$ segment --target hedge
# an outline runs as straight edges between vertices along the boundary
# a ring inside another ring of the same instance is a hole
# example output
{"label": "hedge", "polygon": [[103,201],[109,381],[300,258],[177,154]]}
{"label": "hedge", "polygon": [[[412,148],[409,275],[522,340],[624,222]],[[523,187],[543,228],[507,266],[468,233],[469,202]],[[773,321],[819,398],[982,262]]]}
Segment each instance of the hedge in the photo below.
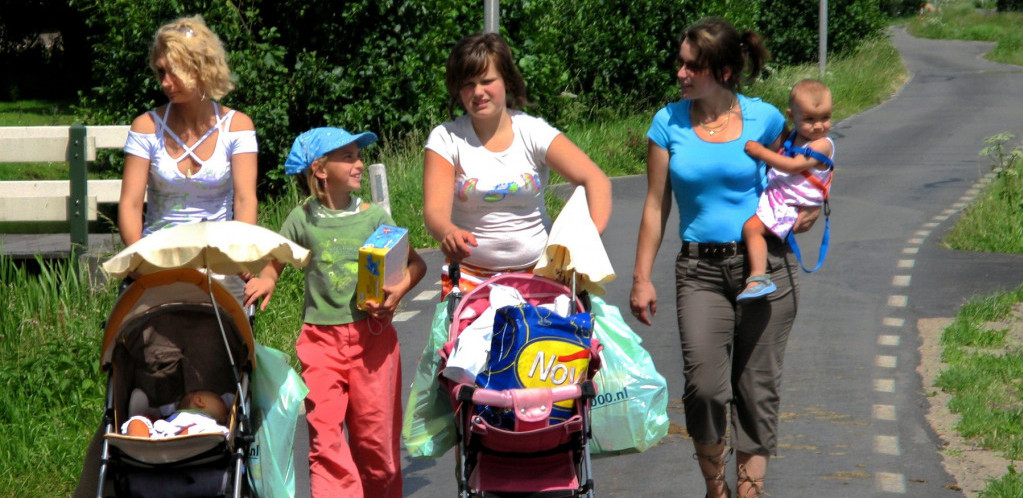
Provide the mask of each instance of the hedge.
{"label": "hedge", "polygon": [[[160,24],[182,15],[201,14],[225,42],[238,87],[222,101],[249,114],[256,124],[260,142],[261,190],[273,190],[281,185],[280,165],[294,136],[310,127],[328,125],[375,130],[385,142],[419,137],[447,117],[443,73],[447,53],[458,38],[483,28],[483,3],[460,0],[360,0],[340,2],[329,0],[257,0],[241,2],[191,0],[70,0],[71,5],[85,17],[92,54],[91,88],[82,92],[76,111],[91,124],[127,123],[138,114],[165,102],[146,61],[153,33]],[[531,0],[500,3],[500,24],[526,80],[535,111],[557,126],[583,119],[600,119],[624,110],[650,108],[678,95],[673,66],[679,35],[685,26],[705,15],[722,16],[741,27],[762,32],[778,63],[799,63],[817,59],[816,10],[795,7],[796,2],[777,0],[696,0]],[[829,48],[834,54],[854,49],[860,40],[881,34],[884,17],[874,0],[830,0]],[[113,155],[101,167],[118,172],[121,164]]]}

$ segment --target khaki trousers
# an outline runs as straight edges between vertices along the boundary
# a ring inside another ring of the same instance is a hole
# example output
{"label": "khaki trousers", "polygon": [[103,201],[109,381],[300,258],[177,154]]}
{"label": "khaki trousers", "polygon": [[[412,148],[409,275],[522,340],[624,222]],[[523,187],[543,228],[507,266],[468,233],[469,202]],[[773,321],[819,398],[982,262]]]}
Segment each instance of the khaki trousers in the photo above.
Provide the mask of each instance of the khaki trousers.
{"label": "khaki trousers", "polygon": [[748,269],[744,253],[724,258],[700,258],[694,246],[688,253],[680,253],[676,261],[676,291],[678,322],[683,353],[685,385],[684,402],[687,430],[696,443],[712,445],[726,438],[727,414],[731,416],[733,447],[739,452],[761,455],[776,455],[782,369],[787,340],[797,312],[798,290],[798,265],[788,245],[773,237],[768,237],[768,273],[779,289],[765,298],[736,305],[735,297],[744,287]]}

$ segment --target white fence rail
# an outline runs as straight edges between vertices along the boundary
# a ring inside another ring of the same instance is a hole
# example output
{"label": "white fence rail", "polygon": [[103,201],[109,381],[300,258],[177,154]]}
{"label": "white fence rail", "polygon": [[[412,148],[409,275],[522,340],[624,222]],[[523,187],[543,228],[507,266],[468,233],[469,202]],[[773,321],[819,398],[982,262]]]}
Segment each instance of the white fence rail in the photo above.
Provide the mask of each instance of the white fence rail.
{"label": "white fence rail", "polygon": [[130,126],[91,126],[73,125],[62,126],[0,127],[0,163],[50,162],[69,162],[69,180],[31,181],[0,181],[0,232],[4,232],[4,226],[61,222],[58,226],[65,226],[71,237],[71,248],[74,252],[77,247],[88,248],[88,222],[97,219],[97,203],[116,203],[119,199],[121,180],[87,180],[87,163],[95,160],[97,150],[123,148]]}

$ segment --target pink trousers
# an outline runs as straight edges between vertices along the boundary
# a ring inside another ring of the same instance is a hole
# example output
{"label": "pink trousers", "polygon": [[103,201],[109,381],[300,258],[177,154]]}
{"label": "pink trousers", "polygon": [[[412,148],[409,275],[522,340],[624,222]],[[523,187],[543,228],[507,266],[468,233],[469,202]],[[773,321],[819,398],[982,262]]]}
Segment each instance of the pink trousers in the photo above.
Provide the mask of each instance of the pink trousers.
{"label": "pink trousers", "polygon": [[305,402],[310,444],[309,460],[311,493],[314,498],[346,497],[401,498],[402,483],[399,441],[401,426],[401,372],[399,348],[396,331],[390,323],[368,318],[360,321],[344,325],[304,325],[296,345],[296,352],[302,366],[302,376],[309,389]]}

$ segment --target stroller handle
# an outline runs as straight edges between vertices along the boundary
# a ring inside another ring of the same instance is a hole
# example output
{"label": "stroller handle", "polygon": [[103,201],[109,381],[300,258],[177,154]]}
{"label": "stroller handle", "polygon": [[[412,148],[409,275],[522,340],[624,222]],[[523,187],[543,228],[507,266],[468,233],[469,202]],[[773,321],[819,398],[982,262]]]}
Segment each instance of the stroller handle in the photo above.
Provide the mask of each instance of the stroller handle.
{"label": "stroller handle", "polygon": [[552,402],[558,402],[581,398],[592,399],[596,394],[596,387],[592,381],[588,380],[580,383],[548,388],[533,388],[498,390],[492,390],[466,384],[459,385],[456,398],[460,401],[503,408],[513,408],[515,392],[523,393],[531,391],[541,393],[549,390]]}

